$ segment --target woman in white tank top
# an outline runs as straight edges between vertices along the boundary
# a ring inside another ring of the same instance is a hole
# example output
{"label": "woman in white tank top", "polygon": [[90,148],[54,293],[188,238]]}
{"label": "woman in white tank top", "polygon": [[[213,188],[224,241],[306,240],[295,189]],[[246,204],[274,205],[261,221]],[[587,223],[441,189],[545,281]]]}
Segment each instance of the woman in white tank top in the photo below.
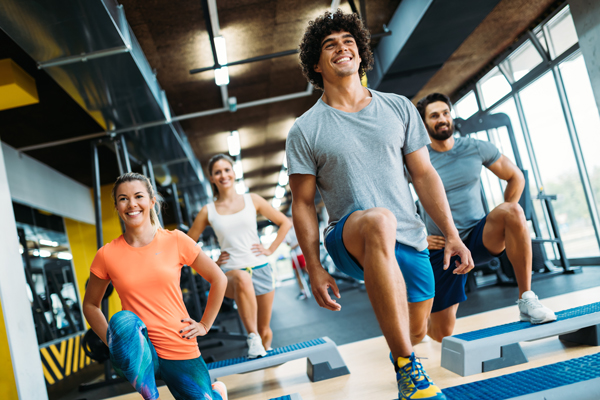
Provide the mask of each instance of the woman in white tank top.
{"label": "woman in white tank top", "polygon": [[[270,323],[274,293],[272,272],[266,257],[273,253],[282,242],[291,226],[291,222],[282,213],[275,209],[263,198],[255,194],[237,195],[235,188],[235,174],[233,170],[233,159],[223,154],[218,154],[209,161],[208,169],[209,177],[216,200],[201,209],[188,233],[191,238],[197,241],[208,224],[213,227],[221,249],[221,254],[217,262],[229,279],[225,295],[235,300],[242,321],[248,333],[249,358],[264,356],[272,341],[272,333]],[[280,227],[276,238],[268,249],[263,248],[258,237],[256,220],[258,212]]]}

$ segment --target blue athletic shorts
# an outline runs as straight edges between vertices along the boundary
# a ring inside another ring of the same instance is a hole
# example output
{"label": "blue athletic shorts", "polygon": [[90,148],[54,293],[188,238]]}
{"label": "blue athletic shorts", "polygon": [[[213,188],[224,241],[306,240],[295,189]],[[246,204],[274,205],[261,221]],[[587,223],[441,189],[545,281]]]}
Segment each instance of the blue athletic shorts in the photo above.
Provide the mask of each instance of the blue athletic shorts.
{"label": "blue athletic shorts", "polygon": [[[466,300],[465,285],[468,274],[452,274],[455,267],[455,260],[460,260],[460,257],[456,256],[452,257],[448,269],[444,271],[443,266],[444,249],[434,250],[430,252],[430,260],[435,278],[435,296],[431,313],[441,311],[453,305]],[[487,216],[481,219],[464,241],[465,244],[470,251],[475,265],[485,264],[498,255],[491,254],[483,244],[482,240],[483,232]]]}
{"label": "blue athletic shorts", "polygon": [[[424,301],[433,298],[435,287],[434,278],[429,261],[429,251],[426,249],[420,252],[412,247],[396,242],[395,251],[396,257],[406,284],[408,302],[414,303]],[[352,256],[348,252],[343,242],[342,233],[347,218],[353,213],[349,213],[338,222],[325,238],[326,247],[336,267],[344,273],[358,280],[364,280],[364,270]]]}

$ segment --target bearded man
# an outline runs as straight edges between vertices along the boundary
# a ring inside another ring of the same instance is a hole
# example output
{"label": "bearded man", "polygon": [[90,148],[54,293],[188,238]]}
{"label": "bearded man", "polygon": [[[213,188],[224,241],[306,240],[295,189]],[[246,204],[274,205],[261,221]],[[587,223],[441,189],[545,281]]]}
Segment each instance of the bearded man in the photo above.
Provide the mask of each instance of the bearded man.
{"label": "bearded man", "polygon": [[[469,138],[455,138],[450,99],[445,94],[433,93],[418,101],[417,107],[431,140],[428,148],[431,162],[442,180],[454,222],[461,238],[471,253],[475,265],[482,264],[505,252],[513,266],[519,289],[518,307],[520,312],[520,320],[538,324],[557,320],[554,312],[540,304],[536,295],[531,291],[532,251],[530,234],[523,210],[518,203],[525,185],[524,175],[518,167],[505,156],[490,142]],[[444,266],[443,258],[446,241],[441,232],[424,209],[422,214],[428,233],[427,241],[435,280],[435,296],[428,326],[428,336],[441,343],[443,337],[452,335],[459,303],[467,299],[464,289],[467,275],[458,273],[452,268],[454,260]],[[484,166],[506,183],[503,202],[486,215],[481,197],[480,182],[481,171]]]}

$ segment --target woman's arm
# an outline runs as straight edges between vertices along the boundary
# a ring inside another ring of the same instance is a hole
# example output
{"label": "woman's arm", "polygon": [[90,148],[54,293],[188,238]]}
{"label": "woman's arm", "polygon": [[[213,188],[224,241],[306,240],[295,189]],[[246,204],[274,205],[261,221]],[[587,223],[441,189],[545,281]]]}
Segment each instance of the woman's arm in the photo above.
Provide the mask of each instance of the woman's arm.
{"label": "woman's arm", "polygon": [[191,227],[187,233],[187,235],[191,237],[194,241],[198,241],[200,236],[206,227],[209,223],[208,218],[208,213],[207,206],[204,206],[198,214],[195,219]]}
{"label": "woman's arm", "polygon": [[83,313],[87,321],[90,325],[92,329],[100,338],[104,343],[108,345],[106,336],[108,327],[108,323],[104,315],[101,310],[101,302],[108,286],[110,284],[110,280],[105,280],[101,279],[92,273],[90,273],[90,277],[87,286],[83,302]]}
{"label": "woman's arm", "polygon": [[251,194],[251,197],[258,213],[259,213],[277,225],[279,228],[275,239],[268,249],[265,249],[260,243],[253,245],[252,250],[258,253],[269,255],[273,253],[283,241],[292,224],[284,214],[274,208],[263,198],[255,194]]}
{"label": "woman's arm", "polygon": [[224,296],[227,285],[227,278],[220,268],[203,252],[200,252],[191,267],[211,285],[205,309],[200,322],[198,323],[190,319],[185,319],[181,322],[189,322],[190,324],[181,331],[183,337],[190,338],[198,336],[204,336],[212,326],[220,309]]}

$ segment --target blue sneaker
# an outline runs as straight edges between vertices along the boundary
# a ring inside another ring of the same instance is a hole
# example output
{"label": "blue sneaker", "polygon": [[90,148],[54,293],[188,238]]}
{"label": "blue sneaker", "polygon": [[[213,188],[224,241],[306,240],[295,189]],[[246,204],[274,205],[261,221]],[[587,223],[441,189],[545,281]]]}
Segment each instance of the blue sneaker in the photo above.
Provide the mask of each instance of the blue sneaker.
{"label": "blue sneaker", "polygon": [[433,382],[424,370],[422,364],[418,361],[413,352],[409,358],[399,357],[395,363],[390,353],[390,358],[393,364],[398,366],[398,371],[396,376],[399,394],[399,400],[446,400],[446,396],[442,392]]}

